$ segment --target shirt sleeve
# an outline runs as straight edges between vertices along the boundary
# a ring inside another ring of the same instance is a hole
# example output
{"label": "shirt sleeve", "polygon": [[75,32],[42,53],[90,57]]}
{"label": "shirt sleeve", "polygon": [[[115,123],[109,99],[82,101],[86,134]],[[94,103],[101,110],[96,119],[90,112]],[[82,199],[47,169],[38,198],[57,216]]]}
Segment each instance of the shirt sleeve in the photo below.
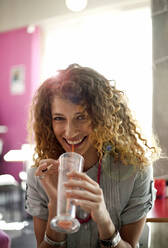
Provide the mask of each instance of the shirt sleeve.
{"label": "shirt sleeve", "polygon": [[25,209],[27,213],[33,216],[36,216],[42,219],[47,220],[48,218],[48,199],[46,194],[40,183],[35,175],[35,172],[36,168],[30,168],[28,172],[27,179],[26,189],[25,202]]}
{"label": "shirt sleeve", "polygon": [[128,202],[126,206],[123,210],[121,214],[121,224],[123,225],[136,222],[142,218],[147,215],[147,214],[151,209],[154,203],[156,196],[156,191],[154,187],[153,174],[152,166],[148,166],[148,167],[141,171],[138,171],[136,175],[132,192]]}

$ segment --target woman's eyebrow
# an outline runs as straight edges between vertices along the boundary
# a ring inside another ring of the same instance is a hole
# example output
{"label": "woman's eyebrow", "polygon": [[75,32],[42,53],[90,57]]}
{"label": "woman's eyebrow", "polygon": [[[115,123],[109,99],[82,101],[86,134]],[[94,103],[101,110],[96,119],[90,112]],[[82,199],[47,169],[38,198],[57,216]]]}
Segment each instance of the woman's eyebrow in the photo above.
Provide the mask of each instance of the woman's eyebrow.
{"label": "woman's eyebrow", "polygon": [[[74,116],[84,114],[82,115],[86,115],[86,111],[84,109],[83,111],[74,113]],[[52,116],[64,116],[64,114],[58,113],[52,113]]]}
{"label": "woman's eyebrow", "polygon": [[84,114],[85,114],[85,111],[83,111],[75,113],[75,115]]}
{"label": "woman's eyebrow", "polygon": [[56,116],[54,115],[59,116],[63,116],[63,114],[59,113],[52,113],[53,116]]}

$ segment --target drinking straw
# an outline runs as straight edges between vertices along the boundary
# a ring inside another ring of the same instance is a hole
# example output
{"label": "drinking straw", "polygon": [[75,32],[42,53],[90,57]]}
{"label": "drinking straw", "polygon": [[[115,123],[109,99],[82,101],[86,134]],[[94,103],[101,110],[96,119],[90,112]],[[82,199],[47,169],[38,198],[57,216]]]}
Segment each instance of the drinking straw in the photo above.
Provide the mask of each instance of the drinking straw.
{"label": "drinking straw", "polygon": [[74,152],[74,144],[72,144],[72,152]]}

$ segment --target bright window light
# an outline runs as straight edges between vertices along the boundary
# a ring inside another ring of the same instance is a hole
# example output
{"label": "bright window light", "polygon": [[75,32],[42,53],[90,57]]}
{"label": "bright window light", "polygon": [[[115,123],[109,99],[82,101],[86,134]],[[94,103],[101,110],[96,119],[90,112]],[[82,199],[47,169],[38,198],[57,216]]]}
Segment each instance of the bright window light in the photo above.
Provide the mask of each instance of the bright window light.
{"label": "bright window light", "polygon": [[18,231],[23,229],[25,227],[29,225],[30,224],[26,221],[20,222],[11,222],[9,223],[3,220],[1,220],[0,223],[0,229],[8,231],[17,230],[18,230]]}
{"label": "bright window light", "polygon": [[34,150],[34,145],[27,144],[23,144],[20,150],[19,149],[17,150],[9,150],[4,156],[4,160],[9,162],[9,161],[13,162],[16,161],[21,162],[28,161],[32,162]]}
{"label": "bright window light", "polygon": [[54,74],[58,69],[63,68],[72,63],[78,63],[84,66],[89,66],[97,70],[103,74],[109,79],[115,79],[117,88],[125,91],[129,99],[130,106],[136,114],[136,118],[139,120],[140,124],[145,131],[146,136],[150,136],[152,128],[152,29],[150,8],[144,8],[128,10],[114,11],[107,10],[94,12],[87,15],[82,15],[81,18],[73,19],[66,21],[58,21],[54,24],[54,28],[46,29],[45,32],[44,52],[42,69],[42,80]]}

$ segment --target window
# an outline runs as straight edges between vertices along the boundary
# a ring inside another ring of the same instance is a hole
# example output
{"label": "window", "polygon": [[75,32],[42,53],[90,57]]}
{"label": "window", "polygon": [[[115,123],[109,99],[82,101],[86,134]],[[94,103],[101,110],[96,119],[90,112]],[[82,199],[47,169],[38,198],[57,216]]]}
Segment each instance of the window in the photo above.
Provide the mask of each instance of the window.
{"label": "window", "polygon": [[58,19],[53,26],[45,29],[44,54],[42,76],[42,80],[55,73],[57,69],[63,68],[72,63],[78,63],[85,66],[89,66],[97,70],[103,74],[109,79],[114,79],[118,88],[125,91],[129,99],[131,107],[136,114],[136,118],[139,120],[141,125],[145,130],[147,136],[151,134],[152,122],[152,34],[151,15],[149,6],[144,8],[128,10],[112,10],[108,9],[98,10],[83,14],[81,17],[68,19]]}

